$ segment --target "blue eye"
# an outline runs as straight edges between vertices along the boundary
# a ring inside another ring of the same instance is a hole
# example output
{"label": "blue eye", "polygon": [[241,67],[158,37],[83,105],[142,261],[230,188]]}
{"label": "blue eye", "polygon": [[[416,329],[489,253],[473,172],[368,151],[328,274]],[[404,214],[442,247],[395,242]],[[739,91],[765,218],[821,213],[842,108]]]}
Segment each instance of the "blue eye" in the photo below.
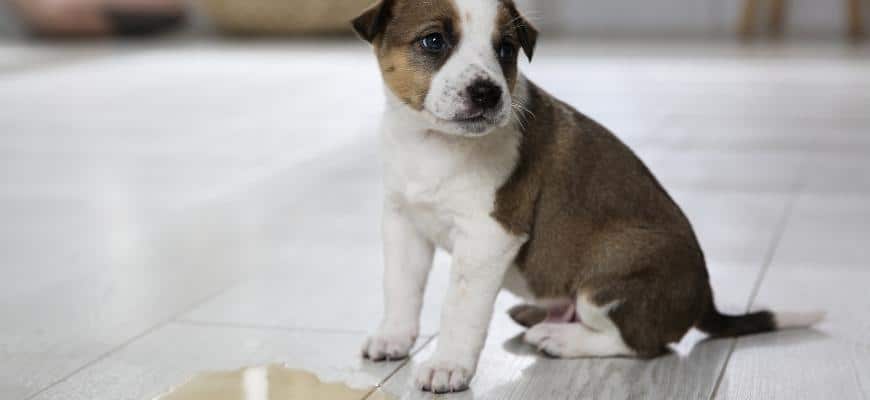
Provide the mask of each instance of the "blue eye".
{"label": "blue eye", "polygon": [[432,52],[440,52],[447,48],[447,44],[443,36],[439,33],[434,33],[423,37],[420,41],[420,46],[425,50]]}
{"label": "blue eye", "polygon": [[503,60],[508,60],[514,56],[516,48],[512,44],[504,42],[498,47],[498,57]]}

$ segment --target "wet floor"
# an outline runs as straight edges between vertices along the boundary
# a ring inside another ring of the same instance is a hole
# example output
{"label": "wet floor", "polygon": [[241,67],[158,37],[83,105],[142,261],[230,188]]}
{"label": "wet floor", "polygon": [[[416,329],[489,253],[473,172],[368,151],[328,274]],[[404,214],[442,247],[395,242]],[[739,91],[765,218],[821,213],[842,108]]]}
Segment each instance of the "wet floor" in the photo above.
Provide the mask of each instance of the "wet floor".
{"label": "wet floor", "polygon": [[316,375],[306,371],[286,368],[278,365],[243,368],[238,370],[207,372],[199,374],[187,382],[154,400],[357,400],[361,399],[372,400],[389,400],[395,398],[376,388],[352,388],[343,383],[322,382]]}

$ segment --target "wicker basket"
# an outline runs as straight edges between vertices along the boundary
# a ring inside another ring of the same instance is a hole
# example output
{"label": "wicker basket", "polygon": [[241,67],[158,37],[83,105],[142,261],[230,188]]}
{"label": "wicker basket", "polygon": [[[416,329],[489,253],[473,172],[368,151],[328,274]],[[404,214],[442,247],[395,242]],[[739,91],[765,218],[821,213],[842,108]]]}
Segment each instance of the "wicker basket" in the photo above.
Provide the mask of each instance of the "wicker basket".
{"label": "wicker basket", "polygon": [[199,0],[203,9],[221,32],[236,34],[314,34],[350,32],[350,21],[375,0]]}

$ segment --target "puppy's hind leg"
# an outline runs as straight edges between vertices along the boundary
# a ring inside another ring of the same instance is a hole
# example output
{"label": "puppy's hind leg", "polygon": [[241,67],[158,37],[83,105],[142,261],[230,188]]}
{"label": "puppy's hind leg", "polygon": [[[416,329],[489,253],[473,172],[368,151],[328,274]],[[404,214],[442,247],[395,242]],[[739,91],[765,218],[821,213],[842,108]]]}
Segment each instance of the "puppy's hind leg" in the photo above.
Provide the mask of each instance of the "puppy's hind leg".
{"label": "puppy's hind leg", "polygon": [[535,346],[542,352],[549,356],[559,358],[602,357],[629,356],[636,355],[622,340],[618,333],[608,332],[596,332],[581,323],[541,323],[528,330],[525,335],[525,341]]}
{"label": "puppy's hind leg", "polygon": [[579,321],[567,323],[553,322],[546,322],[535,325],[524,334],[525,341],[535,346],[544,353],[550,356],[560,358],[601,357],[622,356],[636,356],[635,352],[624,342],[617,326],[610,320],[608,313],[613,304],[602,307],[594,305],[581,296],[577,301],[577,314]]}

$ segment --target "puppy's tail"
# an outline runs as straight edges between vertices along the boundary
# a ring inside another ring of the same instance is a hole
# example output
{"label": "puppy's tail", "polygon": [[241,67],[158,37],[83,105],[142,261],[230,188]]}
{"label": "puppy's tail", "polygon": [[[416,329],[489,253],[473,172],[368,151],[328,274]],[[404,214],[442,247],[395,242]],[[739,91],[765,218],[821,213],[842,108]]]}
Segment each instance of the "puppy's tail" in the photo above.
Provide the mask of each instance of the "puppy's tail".
{"label": "puppy's tail", "polygon": [[793,312],[780,312],[762,311],[739,315],[728,315],[722,314],[714,307],[710,307],[710,311],[700,319],[696,325],[697,328],[709,334],[713,337],[732,337],[792,328],[807,328],[821,321],[826,314],[820,311],[799,313]]}

